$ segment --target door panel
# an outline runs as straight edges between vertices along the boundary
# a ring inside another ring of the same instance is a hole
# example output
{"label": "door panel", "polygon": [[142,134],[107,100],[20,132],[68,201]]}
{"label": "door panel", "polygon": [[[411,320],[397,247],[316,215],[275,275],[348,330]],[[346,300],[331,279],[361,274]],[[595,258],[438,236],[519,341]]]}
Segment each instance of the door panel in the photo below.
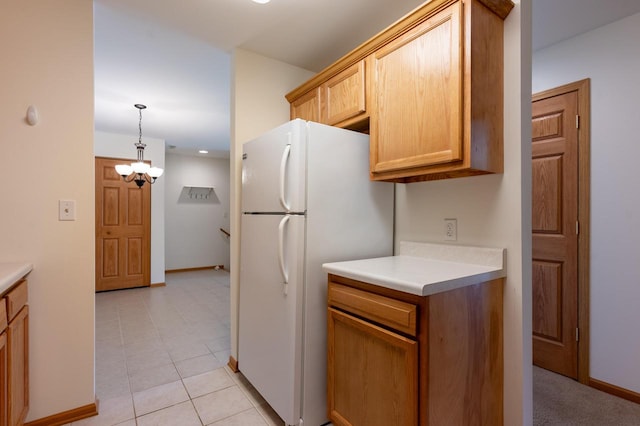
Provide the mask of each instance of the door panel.
{"label": "door panel", "polygon": [[150,286],[150,184],[146,184],[139,189],[133,182],[125,183],[113,167],[127,160],[96,158],[96,291],[110,290],[146,286]]}
{"label": "door panel", "polygon": [[289,220],[284,227],[284,268],[288,278],[288,285],[284,284],[279,258],[279,226],[285,215],[242,215],[241,252],[238,366],[240,370],[287,424],[298,424],[300,412],[302,353],[302,270],[304,231],[304,216],[289,216]]}
{"label": "door panel", "polygon": [[[462,159],[462,52],[462,2],[457,2],[439,12],[421,24],[375,52],[373,69],[375,82],[374,105],[371,117],[371,168],[374,173],[440,164]],[[404,84],[407,80],[416,84]]]}
{"label": "door panel", "polygon": [[367,425],[371,426],[402,425],[418,425],[418,347],[417,342],[330,307],[328,314],[328,366],[328,407],[331,419],[338,424]]}
{"label": "door panel", "polygon": [[578,131],[575,124],[578,108],[576,92],[562,94],[533,102],[532,137],[532,225],[533,345],[533,364],[573,378],[578,379],[578,343],[575,338],[578,322],[578,240],[576,228],[578,213]]}

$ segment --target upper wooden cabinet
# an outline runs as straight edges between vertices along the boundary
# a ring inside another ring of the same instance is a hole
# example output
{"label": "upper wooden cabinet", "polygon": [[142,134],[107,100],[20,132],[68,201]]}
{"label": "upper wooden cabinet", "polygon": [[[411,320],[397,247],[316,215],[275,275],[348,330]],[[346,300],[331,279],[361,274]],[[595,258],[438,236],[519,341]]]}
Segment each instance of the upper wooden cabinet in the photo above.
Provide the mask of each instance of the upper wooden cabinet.
{"label": "upper wooden cabinet", "polygon": [[321,122],[331,125],[336,125],[340,123],[351,123],[363,117],[367,110],[366,105],[366,75],[365,60],[362,60],[336,75],[323,84],[320,89],[321,103]]}
{"label": "upper wooden cabinet", "polygon": [[316,88],[301,96],[291,103],[290,110],[291,119],[295,119],[298,118],[311,121],[320,122],[320,88]]}
{"label": "upper wooden cabinet", "polygon": [[368,130],[371,136],[370,173],[373,180],[408,182],[503,172],[503,21],[514,5],[510,0],[433,0],[424,4],[335,63],[286,96],[291,104],[292,118],[301,117],[294,114],[294,106],[313,93],[319,96],[320,122],[342,127]]}
{"label": "upper wooden cabinet", "polygon": [[365,64],[365,60],[362,60],[335,75],[323,83],[291,101],[291,119],[299,118],[303,119],[341,127],[347,127],[368,118],[365,114],[367,110],[366,105],[366,92],[367,76]]}
{"label": "upper wooden cabinet", "polygon": [[394,177],[406,175],[406,170],[462,160],[462,103],[461,12],[462,4],[457,2],[444,9],[380,49],[373,54],[375,84],[373,88],[374,107],[371,119],[371,172],[376,178],[389,176]]}

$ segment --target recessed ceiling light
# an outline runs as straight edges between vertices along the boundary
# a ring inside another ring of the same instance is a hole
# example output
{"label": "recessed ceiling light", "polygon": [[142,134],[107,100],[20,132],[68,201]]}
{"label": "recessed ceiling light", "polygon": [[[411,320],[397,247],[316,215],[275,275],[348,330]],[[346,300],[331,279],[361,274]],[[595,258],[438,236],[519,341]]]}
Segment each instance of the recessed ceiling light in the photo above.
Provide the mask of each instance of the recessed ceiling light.
{"label": "recessed ceiling light", "polygon": [[208,154],[208,151],[206,150],[199,150],[198,152],[202,154]]}
{"label": "recessed ceiling light", "polygon": [[254,1],[256,3],[261,4],[265,4],[270,2],[270,0],[251,0]]}

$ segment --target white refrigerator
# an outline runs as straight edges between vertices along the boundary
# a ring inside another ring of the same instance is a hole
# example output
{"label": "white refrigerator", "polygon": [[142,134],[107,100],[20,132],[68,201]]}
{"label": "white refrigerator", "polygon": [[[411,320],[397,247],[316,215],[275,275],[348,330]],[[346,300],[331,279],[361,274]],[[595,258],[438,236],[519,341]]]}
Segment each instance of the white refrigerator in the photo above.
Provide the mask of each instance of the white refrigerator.
{"label": "white refrigerator", "polygon": [[390,183],[369,181],[369,135],[296,119],[279,127],[243,145],[241,243],[240,270],[238,368],[288,425],[317,426],[328,422],[326,403],[326,379],[327,277],[321,267],[323,263],[391,255],[393,247],[394,186]]}

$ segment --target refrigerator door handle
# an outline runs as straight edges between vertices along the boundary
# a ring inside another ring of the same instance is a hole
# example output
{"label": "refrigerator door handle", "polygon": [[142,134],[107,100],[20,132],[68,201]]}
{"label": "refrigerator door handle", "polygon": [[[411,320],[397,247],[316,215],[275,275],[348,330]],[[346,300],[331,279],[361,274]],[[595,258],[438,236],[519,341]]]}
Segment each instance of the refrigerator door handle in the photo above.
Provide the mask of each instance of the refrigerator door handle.
{"label": "refrigerator door handle", "polygon": [[286,176],[287,164],[290,153],[291,147],[290,138],[291,140],[291,133],[288,133],[289,143],[286,145],[282,155],[280,166],[279,182],[280,192],[280,203],[286,212],[290,212],[290,207],[287,203],[285,199],[285,188]]}
{"label": "refrigerator door handle", "polygon": [[280,222],[278,228],[278,236],[279,234],[278,243],[278,257],[281,275],[282,275],[284,284],[283,291],[285,295],[287,294],[288,278],[288,272],[286,268],[284,256],[285,256],[284,251],[284,235],[285,227],[291,217],[289,215],[285,215]]}

